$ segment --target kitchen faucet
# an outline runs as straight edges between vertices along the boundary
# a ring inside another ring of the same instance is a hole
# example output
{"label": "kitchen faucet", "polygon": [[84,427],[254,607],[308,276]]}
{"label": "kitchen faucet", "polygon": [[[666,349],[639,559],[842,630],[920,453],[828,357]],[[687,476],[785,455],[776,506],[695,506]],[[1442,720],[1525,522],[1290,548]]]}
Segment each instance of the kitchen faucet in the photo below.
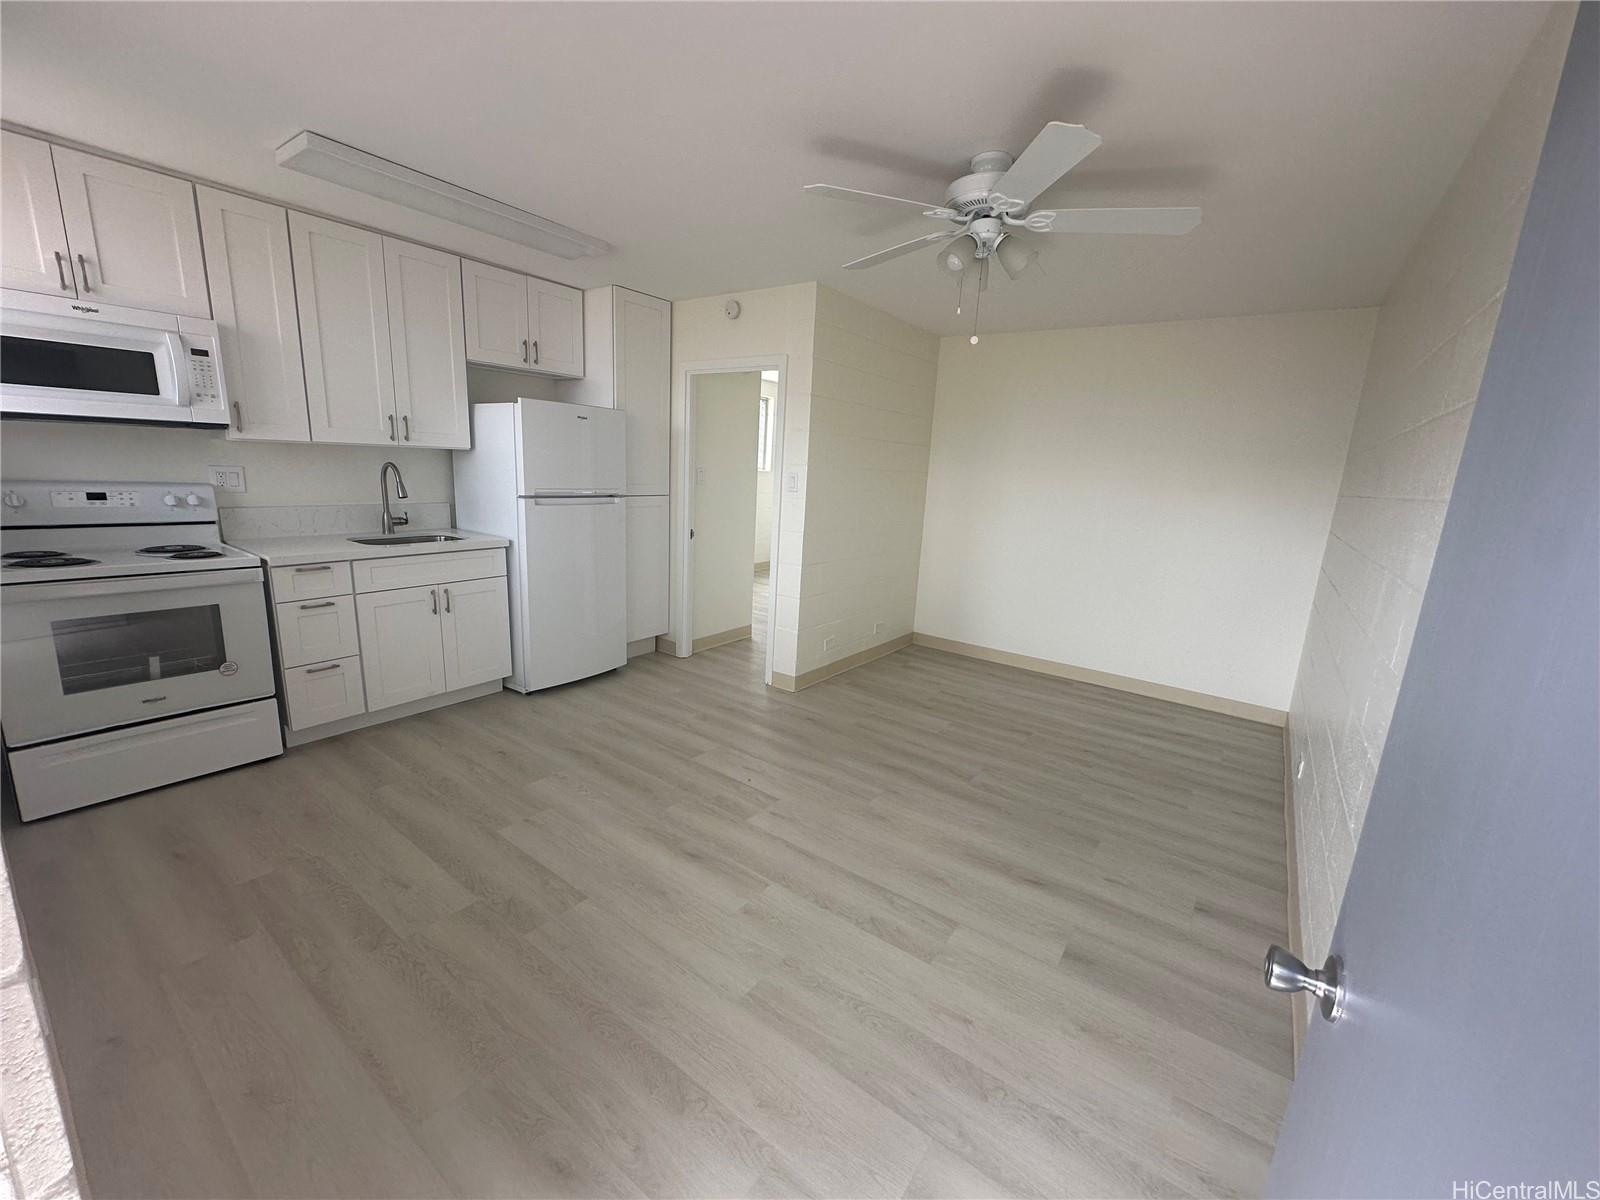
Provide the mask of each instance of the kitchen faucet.
{"label": "kitchen faucet", "polygon": [[380,469],[380,490],[382,501],[382,533],[387,536],[393,534],[397,526],[410,524],[408,515],[394,516],[391,511],[388,484],[388,475],[390,471],[394,473],[396,498],[402,500],[408,499],[408,492],[397,464],[392,461],[386,461]]}

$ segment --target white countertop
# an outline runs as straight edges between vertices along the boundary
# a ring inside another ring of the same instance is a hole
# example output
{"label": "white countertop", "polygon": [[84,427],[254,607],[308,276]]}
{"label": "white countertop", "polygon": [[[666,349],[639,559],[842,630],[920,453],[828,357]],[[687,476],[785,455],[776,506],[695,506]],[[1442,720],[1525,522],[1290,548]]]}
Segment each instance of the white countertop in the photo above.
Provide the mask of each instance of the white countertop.
{"label": "white countertop", "polygon": [[413,530],[402,527],[395,536],[435,534],[449,534],[461,539],[455,541],[381,545],[365,545],[351,540],[352,537],[381,537],[377,532],[300,535],[284,537],[232,539],[229,544],[259,556],[271,567],[346,560],[356,560],[503,548],[510,544],[507,538],[457,529]]}

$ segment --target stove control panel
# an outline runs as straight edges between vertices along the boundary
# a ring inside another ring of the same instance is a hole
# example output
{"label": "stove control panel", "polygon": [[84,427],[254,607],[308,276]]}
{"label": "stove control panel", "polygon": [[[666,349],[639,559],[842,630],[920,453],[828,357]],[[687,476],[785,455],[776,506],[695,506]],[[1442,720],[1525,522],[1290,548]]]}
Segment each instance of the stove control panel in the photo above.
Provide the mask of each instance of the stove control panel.
{"label": "stove control panel", "polygon": [[0,492],[0,524],[8,528],[212,523],[216,521],[214,490],[208,483],[35,481],[9,480]]}
{"label": "stove control panel", "polygon": [[51,507],[59,509],[137,508],[139,504],[138,492],[127,489],[57,489],[50,492]]}

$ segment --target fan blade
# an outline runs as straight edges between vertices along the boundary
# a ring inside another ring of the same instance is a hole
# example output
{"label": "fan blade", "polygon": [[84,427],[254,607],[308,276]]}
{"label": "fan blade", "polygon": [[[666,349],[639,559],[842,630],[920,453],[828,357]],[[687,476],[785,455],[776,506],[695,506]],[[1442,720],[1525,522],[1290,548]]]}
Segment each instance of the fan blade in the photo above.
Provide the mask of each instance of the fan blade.
{"label": "fan blade", "polygon": [[1018,211],[1026,207],[1042,192],[1076,165],[1101,144],[1101,137],[1082,126],[1050,121],[994,187],[993,198],[999,211]]}
{"label": "fan blade", "polygon": [[913,207],[923,212],[954,216],[955,214],[941,205],[827,184],[806,184],[803,190],[814,195],[877,205],[904,205]]}
{"label": "fan blade", "polygon": [[873,266],[911,252],[925,245],[938,241],[948,241],[962,235],[962,231],[941,231],[925,235],[844,264],[844,269],[860,269]]}
{"label": "fan blade", "polygon": [[1029,214],[1023,223],[1031,233],[1091,233],[1183,235],[1201,223],[1201,209],[1192,207],[1173,208],[1132,208],[1039,210]]}

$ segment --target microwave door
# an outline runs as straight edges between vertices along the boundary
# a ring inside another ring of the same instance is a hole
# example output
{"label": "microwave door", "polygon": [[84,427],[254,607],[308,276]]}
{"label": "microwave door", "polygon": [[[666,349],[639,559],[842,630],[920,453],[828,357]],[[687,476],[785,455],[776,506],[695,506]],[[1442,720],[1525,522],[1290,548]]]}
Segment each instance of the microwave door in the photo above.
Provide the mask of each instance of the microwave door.
{"label": "microwave door", "polygon": [[4,587],[0,645],[0,716],[7,744],[14,747],[272,695],[274,688],[260,569],[204,572],[204,583],[193,575],[126,578],[54,584],[17,584]]}

